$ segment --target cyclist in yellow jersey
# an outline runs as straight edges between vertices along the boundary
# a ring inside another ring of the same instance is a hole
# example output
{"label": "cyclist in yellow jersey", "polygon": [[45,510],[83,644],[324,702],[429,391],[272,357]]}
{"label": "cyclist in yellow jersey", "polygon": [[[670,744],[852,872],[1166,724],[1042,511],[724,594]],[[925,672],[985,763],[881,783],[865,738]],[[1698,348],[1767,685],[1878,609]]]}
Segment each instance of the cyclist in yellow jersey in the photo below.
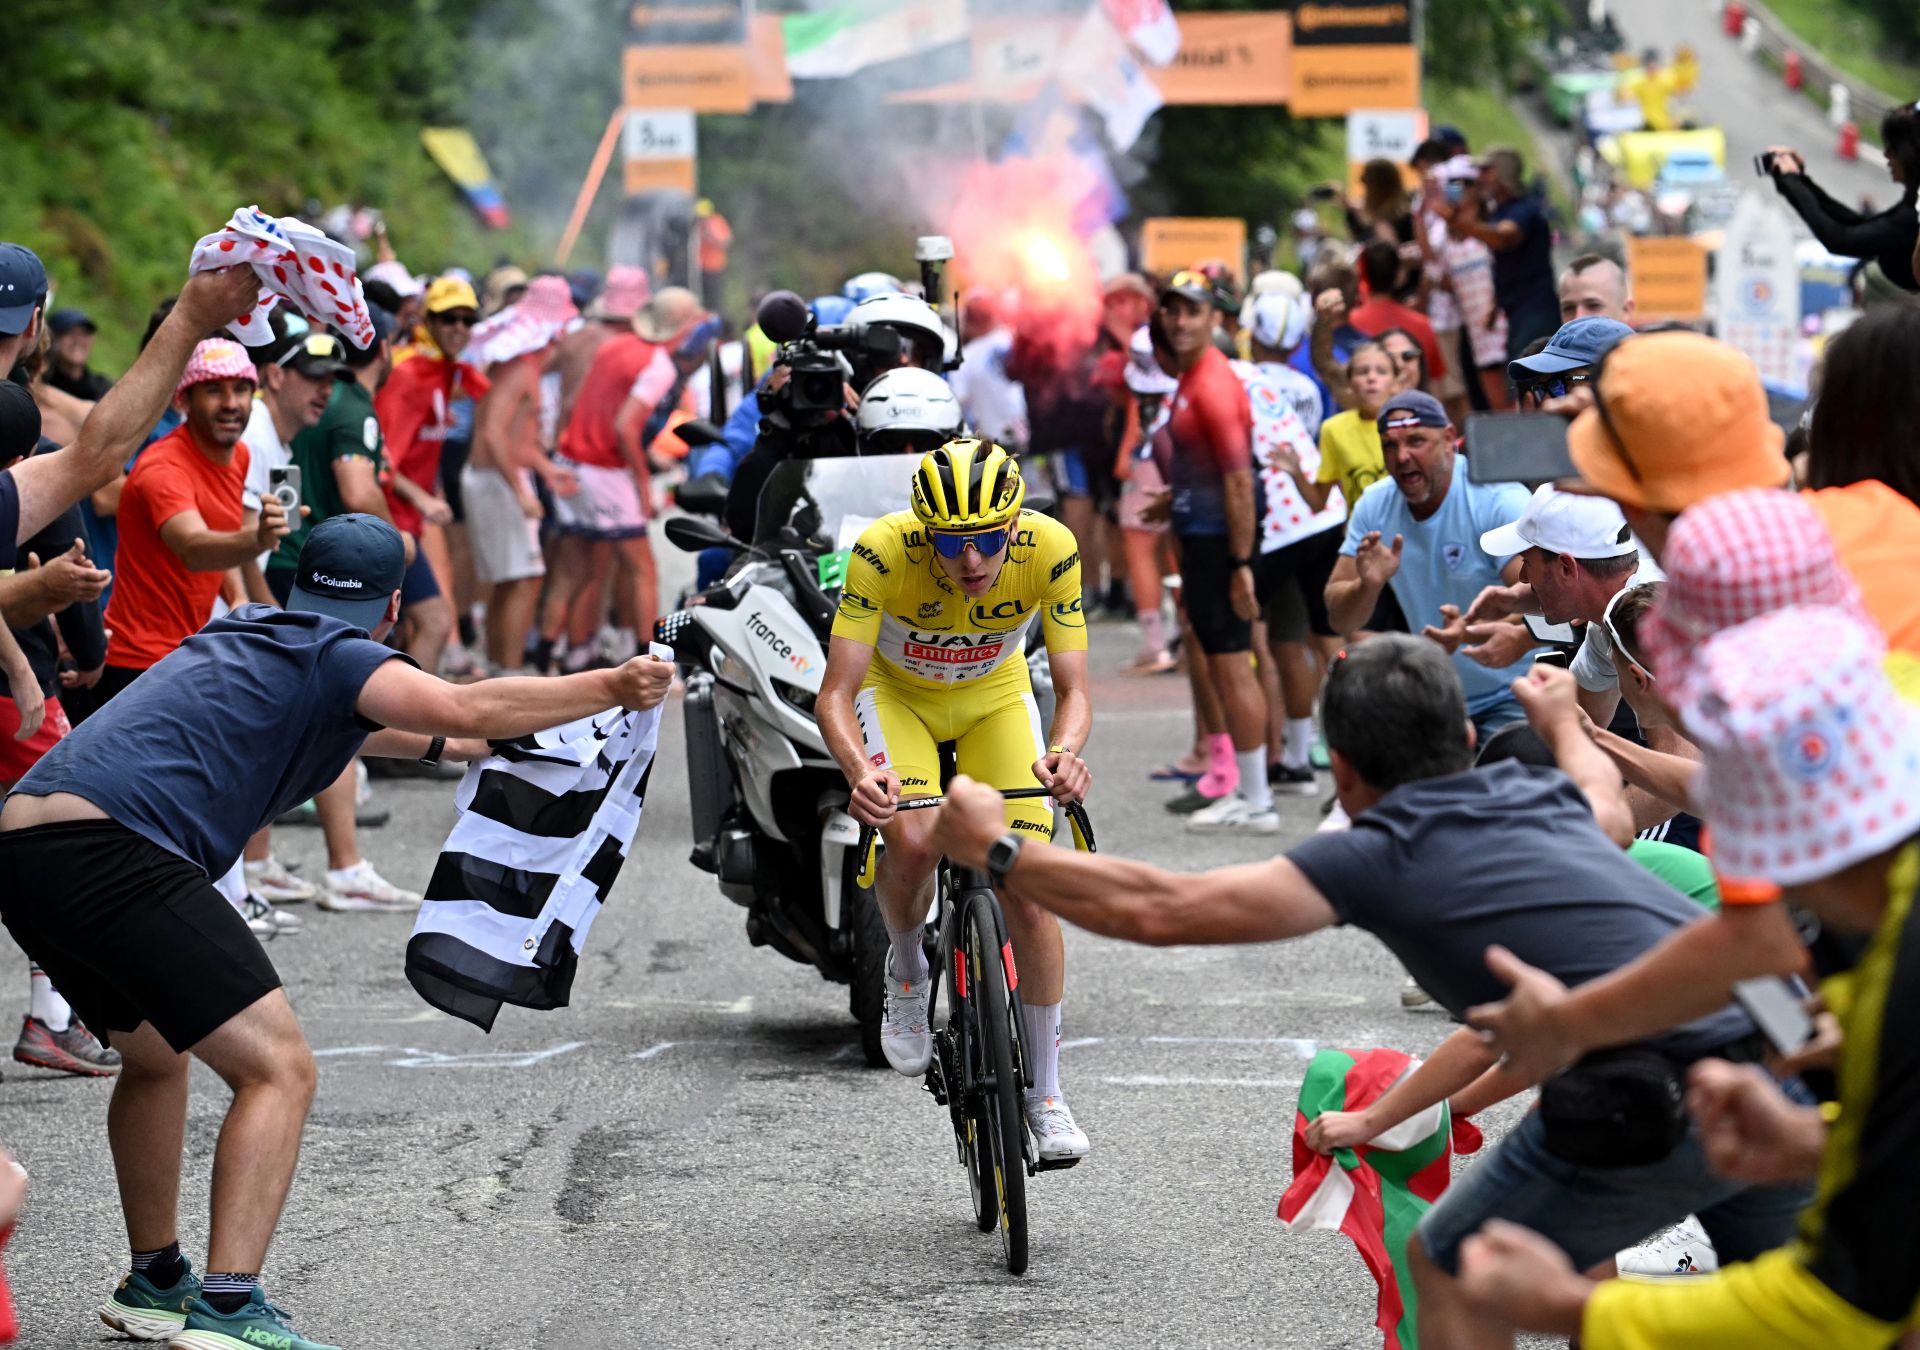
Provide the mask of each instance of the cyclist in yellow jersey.
{"label": "cyclist in yellow jersey", "polygon": [[[816,709],[823,737],[852,786],[850,814],[881,831],[886,847],[874,888],[890,934],[883,1047],[891,1065],[910,1077],[924,1073],[931,1056],[922,929],[932,900],[931,877],[938,859],[931,812],[895,813],[899,798],[939,793],[938,745],[955,742],[958,771],[1003,790],[1042,783],[1061,801],[1082,799],[1091,780],[1080,757],[1091,723],[1080,565],[1073,535],[1054,519],[1020,512],[1025,490],[1017,462],[993,442],[961,438],[924,457],[911,487],[911,510],[889,514],[867,527],[853,547]],[[1089,1146],[1059,1091],[1058,1051],[1064,956],[1058,919],[1003,885],[999,887],[1020,974],[1024,1041],[1034,1068],[1026,1115],[1042,1160],[1085,1157]],[[1041,621],[1058,701],[1050,736],[1043,737],[1025,658],[1026,637],[1035,618]],[[1006,803],[1013,837],[1052,838],[1053,812],[1042,798]]]}

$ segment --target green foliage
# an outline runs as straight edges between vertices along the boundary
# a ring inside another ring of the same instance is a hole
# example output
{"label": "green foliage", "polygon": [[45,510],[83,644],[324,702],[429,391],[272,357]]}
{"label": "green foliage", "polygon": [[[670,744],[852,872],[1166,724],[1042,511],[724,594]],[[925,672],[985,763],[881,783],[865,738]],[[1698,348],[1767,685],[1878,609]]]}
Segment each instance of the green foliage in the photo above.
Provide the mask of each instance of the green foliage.
{"label": "green foliage", "polygon": [[1528,44],[1565,16],[1561,0],[1425,0],[1424,64],[1427,78],[1443,83],[1500,88],[1522,65]]}

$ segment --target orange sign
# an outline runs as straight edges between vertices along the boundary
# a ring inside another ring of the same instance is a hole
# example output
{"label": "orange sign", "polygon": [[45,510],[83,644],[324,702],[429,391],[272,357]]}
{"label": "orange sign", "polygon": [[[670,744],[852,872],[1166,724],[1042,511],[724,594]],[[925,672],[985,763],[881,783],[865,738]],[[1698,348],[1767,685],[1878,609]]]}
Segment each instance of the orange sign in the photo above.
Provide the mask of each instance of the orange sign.
{"label": "orange sign", "polygon": [[1177,14],[1182,48],[1169,66],[1149,72],[1168,105],[1254,105],[1275,106],[1288,103],[1294,62],[1292,15],[1284,13],[1182,13]]}
{"label": "orange sign", "polygon": [[1627,242],[1627,264],[1638,320],[1692,320],[1704,317],[1708,285],[1707,249],[1698,241],[1687,237],[1630,237]]}
{"label": "orange sign", "polygon": [[624,184],[626,193],[630,196],[653,191],[676,190],[692,195],[696,189],[696,161],[690,157],[674,159],[638,159],[630,158],[625,161]]}
{"label": "orange sign", "polygon": [[1419,49],[1409,45],[1322,46],[1295,45],[1292,55],[1292,83],[1287,103],[1294,116],[1343,116],[1356,108],[1375,109],[1417,108],[1421,106]]}
{"label": "orange sign", "polygon": [[1225,262],[1238,282],[1245,283],[1246,226],[1244,220],[1224,218],[1152,218],[1143,223],[1141,238],[1141,260],[1143,268],[1164,278],[1182,269],[1213,261]]}
{"label": "orange sign", "polygon": [[744,45],[716,44],[675,44],[652,46],[628,46],[623,53],[623,100],[628,108],[687,108],[696,112],[741,113],[752,111],[754,99],[749,72],[748,48]]}
{"label": "orange sign", "polygon": [[793,98],[793,85],[787,66],[782,14],[756,14],[749,19],[748,54],[750,90],[753,99],[760,103],[790,103]]}

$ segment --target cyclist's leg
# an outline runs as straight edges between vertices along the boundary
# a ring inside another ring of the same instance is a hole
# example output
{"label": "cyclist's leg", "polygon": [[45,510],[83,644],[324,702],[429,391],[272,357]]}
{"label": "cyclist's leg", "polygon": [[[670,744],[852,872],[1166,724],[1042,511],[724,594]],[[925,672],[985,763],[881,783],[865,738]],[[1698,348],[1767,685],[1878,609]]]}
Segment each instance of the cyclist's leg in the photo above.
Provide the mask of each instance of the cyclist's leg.
{"label": "cyclist's leg", "polygon": [[[931,842],[936,812],[925,810],[899,813],[881,831],[886,847],[875,878],[875,895],[893,943],[893,966],[899,977],[917,982],[927,976],[920,935],[932,898],[932,873],[940,855]],[[932,795],[938,792],[938,746],[933,734],[907,698],[886,684],[868,684],[856,696],[855,709],[867,757],[877,766],[891,769],[899,778],[901,798]]]}
{"label": "cyclist's leg", "polygon": [[[1008,886],[998,891],[1015,953],[1023,1039],[1033,1084],[1026,1097],[1027,1117],[1042,1161],[1066,1164],[1087,1155],[1090,1145],[1066,1106],[1059,1082],[1059,1047],[1064,981],[1064,948],[1058,919]],[[1022,671],[1019,682],[1002,691],[957,738],[957,768],[968,776],[1003,789],[1035,786],[1033,764],[1047,752],[1036,703]],[[1052,804],[1044,799],[1025,799],[1006,803],[1010,828],[1038,847],[1050,842],[1053,829]]]}

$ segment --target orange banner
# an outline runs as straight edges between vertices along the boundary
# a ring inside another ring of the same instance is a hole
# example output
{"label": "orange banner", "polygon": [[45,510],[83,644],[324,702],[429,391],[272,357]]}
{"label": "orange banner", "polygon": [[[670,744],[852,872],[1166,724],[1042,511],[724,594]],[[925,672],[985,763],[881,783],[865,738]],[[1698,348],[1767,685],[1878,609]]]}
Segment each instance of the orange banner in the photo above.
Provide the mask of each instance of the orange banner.
{"label": "orange banner", "polygon": [[625,191],[630,196],[650,191],[679,190],[691,195],[696,191],[696,161],[692,158],[675,159],[629,159],[625,160],[624,183]]}
{"label": "orange banner", "polygon": [[1182,269],[1213,261],[1226,262],[1237,282],[1245,283],[1246,224],[1242,219],[1216,218],[1152,218],[1143,222],[1141,238],[1141,262],[1144,269],[1165,278]]}
{"label": "orange banner", "polygon": [[1421,106],[1419,49],[1409,45],[1327,46],[1295,46],[1292,52],[1291,87],[1287,105],[1294,116],[1343,116],[1356,109],[1414,108]]}
{"label": "orange banner", "polygon": [[1708,285],[1707,249],[1697,240],[1685,237],[1630,237],[1627,241],[1627,266],[1638,319],[1644,321],[1657,319],[1689,321],[1704,317]]}
{"label": "orange banner", "polygon": [[748,55],[750,90],[753,99],[760,103],[790,103],[793,98],[793,85],[787,67],[783,20],[781,14],[754,14],[750,20],[748,34]]}
{"label": "orange banner", "polygon": [[1181,50],[1169,66],[1149,72],[1169,105],[1281,105],[1289,103],[1296,57],[1293,47],[1292,16],[1286,13],[1180,13]]}
{"label": "orange banner", "polygon": [[749,72],[748,48],[743,45],[674,44],[653,46],[628,46],[623,53],[623,102],[629,108],[682,108],[711,113],[742,113],[751,111],[754,101]]}

